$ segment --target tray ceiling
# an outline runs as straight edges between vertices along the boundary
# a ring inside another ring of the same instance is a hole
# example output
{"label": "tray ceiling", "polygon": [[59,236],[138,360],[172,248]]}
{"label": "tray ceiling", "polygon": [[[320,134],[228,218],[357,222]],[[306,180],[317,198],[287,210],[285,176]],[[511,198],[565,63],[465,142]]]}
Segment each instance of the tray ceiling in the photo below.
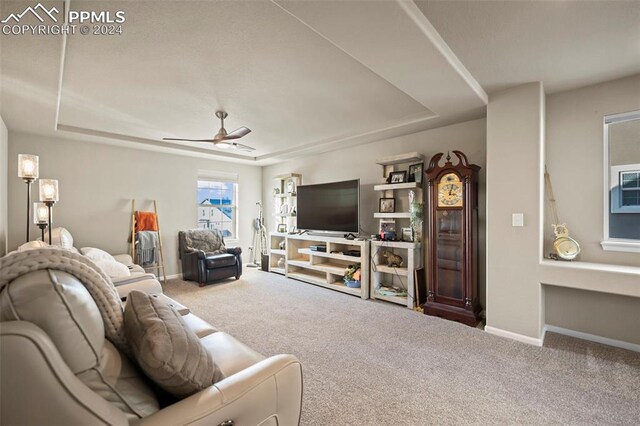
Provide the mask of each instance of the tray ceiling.
{"label": "tray ceiling", "polygon": [[[63,132],[70,137],[150,149],[167,149],[199,156],[227,157],[265,164],[287,158],[374,141],[482,116],[487,96],[414,4],[400,1],[374,2],[108,2],[70,1],[71,9],[113,10],[115,5],[127,12],[121,36],[38,36],[2,37],[2,114],[10,129],[40,133]],[[216,150],[205,144],[162,143],[161,137],[211,138],[220,126],[213,113],[220,108],[228,112],[227,131],[245,125],[253,131],[241,141],[256,148],[252,154]],[[3,2],[2,15],[24,6],[25,2]],[[35,107],[38,124],[23,114]]]}

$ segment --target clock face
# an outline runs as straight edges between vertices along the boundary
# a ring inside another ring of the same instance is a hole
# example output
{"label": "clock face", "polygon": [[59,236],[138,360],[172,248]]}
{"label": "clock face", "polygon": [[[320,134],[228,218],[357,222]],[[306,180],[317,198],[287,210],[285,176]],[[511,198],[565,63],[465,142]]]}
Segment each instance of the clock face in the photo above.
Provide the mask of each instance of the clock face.
{"label": "clock face", "polygon": [[441,178],[438,184],[438,207],[461,207],[463,203],[463,197],[462,184],[458,176],[454,173],[448,173]]}

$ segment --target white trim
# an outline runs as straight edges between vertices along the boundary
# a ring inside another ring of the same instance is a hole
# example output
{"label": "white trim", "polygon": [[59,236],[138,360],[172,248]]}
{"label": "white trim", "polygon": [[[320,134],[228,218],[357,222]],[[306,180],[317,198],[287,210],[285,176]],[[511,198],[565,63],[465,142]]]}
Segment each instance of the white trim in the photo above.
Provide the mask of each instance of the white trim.
{"label": "white trim", "polygon": [[544,335],[540,338],[536,338],[512,332],[505,330],[500,329],[486,325],[484,329],[485,332],[501,337],[503,337],[518,341],[524,343],[540,347],[543,345]]}
{"label": "white trim", "polygon": [[179,274],[166,275],[165,278],[167,280],[180,278],[180,279],[182,278],[182,274],[181,273]]}
{"label": "white trim", "polygon": [[591,334],[568,329],[551,325],[545,325],[544,332],[551,332],[598,343],[637,352],[640,352],[640,344],[636,344]]}
{"label": "white trim", "polygon": [[208,180],[230,182],[237,183],[239,178],[238,173],[220,171],[199,169],[197,172],[198,180]]}
{"label": "white trim", "polygon": [[[627,190],[623,188],[620,179],[622,173],[638,173],[640,170],[640,163],[636,163],[634,164],[614,165],[610,167],[610,192],[611,196],[610,205],[610,212],[613,214],[636,214],[640,213],[640,205],[626,206],[622,206],[622,191]],[[632,188],[632,190],[638,190],[638,188]]]}
{"label": "white trim", "polygon": [[628,250],[616,250],[614,245],[608,245],[609,248],[605,248],[607,242],[612,241],[609,237],[609,232],[610,192],[610,172],[609,149],[609,125],[612,124],[636,119],[640,119],[640,110],[610,115],[603,117],[603,172],[604,176],[603,183],[603,242],[601,242],[603,250],[622,251],[630,251]]}
{"label": "white trim", "polygon": [[601,242],[602,249],[606,251],[631,252],[640,252],[640,240],[620,239],[609,239]]}
{"label": "white trim", "polygon": [[488,96],[482,87],[460,60],[424,14],[413,1],[396,0],[398,4],[422,32],[431,42],[444,58],[485,105],[488,105]]}

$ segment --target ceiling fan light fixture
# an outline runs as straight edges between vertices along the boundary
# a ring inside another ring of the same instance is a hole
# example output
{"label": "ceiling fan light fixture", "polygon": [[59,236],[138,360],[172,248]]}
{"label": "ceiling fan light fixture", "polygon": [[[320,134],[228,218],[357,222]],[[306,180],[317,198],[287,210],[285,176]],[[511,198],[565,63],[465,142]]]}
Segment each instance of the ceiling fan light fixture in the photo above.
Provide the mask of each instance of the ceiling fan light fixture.
{"label": "ceiling fan light fixture", "polygon": [[229,143],[224,141],[220,141],[221,142],[218,142],[214,145],[218,148],[225,149],[227,149],[233,146]]}

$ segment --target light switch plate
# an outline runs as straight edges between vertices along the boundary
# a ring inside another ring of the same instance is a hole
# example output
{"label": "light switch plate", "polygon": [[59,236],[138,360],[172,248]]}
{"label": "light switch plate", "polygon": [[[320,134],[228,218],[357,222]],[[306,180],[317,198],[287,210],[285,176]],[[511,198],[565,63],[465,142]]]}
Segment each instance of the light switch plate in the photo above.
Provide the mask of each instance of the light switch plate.
{"label": "light switch plate", "polygon": [[513,213],[512,216],[512,227],[523,227],[524,225],[524,214],[522,213]]}

